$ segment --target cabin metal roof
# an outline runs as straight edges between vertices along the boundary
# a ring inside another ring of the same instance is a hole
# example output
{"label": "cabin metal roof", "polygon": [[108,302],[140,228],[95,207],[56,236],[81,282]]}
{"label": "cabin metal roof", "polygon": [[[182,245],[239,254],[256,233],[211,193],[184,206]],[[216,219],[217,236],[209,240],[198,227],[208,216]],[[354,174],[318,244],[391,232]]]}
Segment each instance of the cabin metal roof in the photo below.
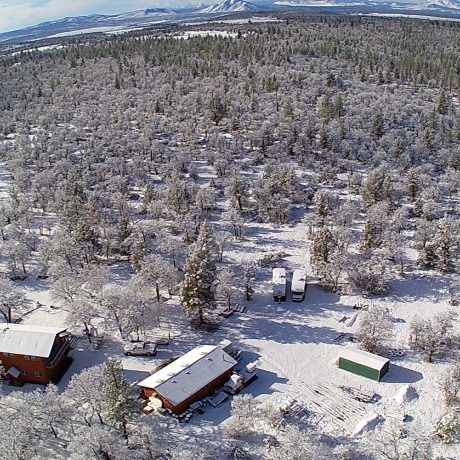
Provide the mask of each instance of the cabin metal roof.
{"label": "cabin metal roof", "polygon": [[49,327],[25,325],[10,323],[0,324],[0,352],[22,355],[26,355],[49,358],[56,336],[67,329],[63,327]]}
{"label": "cabin metal roof", "polygon": [[199,391],[207,385],[234,367],[238,362],[225,352],[219,346],[209,345],[205,345],[196,348],[190,351],[167,366],[137,384],[140,386],[154,390],[176,407],[178,405]]}

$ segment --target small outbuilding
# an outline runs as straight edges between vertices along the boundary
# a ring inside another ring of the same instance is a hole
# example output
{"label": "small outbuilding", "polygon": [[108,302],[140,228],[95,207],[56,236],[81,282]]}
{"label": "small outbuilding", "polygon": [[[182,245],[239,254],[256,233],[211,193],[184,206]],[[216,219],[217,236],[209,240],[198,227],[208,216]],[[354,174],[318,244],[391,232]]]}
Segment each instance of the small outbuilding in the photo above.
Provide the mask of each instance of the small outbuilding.
{"label": "small outbuilding", "polygon": [[390,362],[389,359],[358,349],[348,348],[344,348],[341,352],[338,361],[338,367],[353,373],[379,382],[388,371]]}
{"label": "small outbuilding", "polygon": [[142,388],[146,398],[156,397],[162,401],[164,407],[171,410],[177,414],[184,412],[191,404],[211,394],[225,383],[232,373],[237,361],[224,351],[220,346],[204,345],[190,351],[167,366],[137,384]]}

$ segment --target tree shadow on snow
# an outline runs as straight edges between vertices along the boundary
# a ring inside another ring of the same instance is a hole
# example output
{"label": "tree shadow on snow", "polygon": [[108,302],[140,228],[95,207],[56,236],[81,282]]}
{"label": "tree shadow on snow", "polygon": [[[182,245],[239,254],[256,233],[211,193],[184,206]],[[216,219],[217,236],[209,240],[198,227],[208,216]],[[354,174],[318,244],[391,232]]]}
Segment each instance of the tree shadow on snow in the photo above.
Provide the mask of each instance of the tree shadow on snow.
{"label": "tree shadow on snow", "polygon": [[392,293],[389,297],[399,302],[411,303],[422,300],[436,302],[446,301],[448,289],[448,280],[444,275],[443,277],[432,275],[412,275],[393,282],[389,285]]}

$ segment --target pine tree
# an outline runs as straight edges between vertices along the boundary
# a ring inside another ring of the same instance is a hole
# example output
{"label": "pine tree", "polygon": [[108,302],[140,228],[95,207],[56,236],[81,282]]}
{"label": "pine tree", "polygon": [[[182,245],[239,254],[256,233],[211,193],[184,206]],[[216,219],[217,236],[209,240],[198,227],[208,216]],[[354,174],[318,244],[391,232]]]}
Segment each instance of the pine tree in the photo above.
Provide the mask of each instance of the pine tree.
{"label": "pine tree", "polygon": [[197,241],[192,247],[186,263],[185,272],[185,276],[182,291],[182,303],[187,316],[193,319],[197,319],[199,324],[203,324],[205,310],[214,308],[215,298],[216,262],[218,255],[218,248],[212,228],[207,222],[201,223],[199,234]]}
{"label": "pine tree", "polygon": [[128,436],[127,425],[137,411],[136,402],[134,396],[130,387],[124,376],[121,361],[110,358],[107,362],[104,370],[105,392],[107,400],[108,414],[108,418],[114,428],[121,429],[123,435],[127,440]]}
{"label": "pine tree", "polygon": [[458,225],[453,219],[445,217],[439,221],[434,238],[435,251],[439,261],[439,267],[441,271],[446,272],[452,271],[454,265],[454,261],[458,252]]}

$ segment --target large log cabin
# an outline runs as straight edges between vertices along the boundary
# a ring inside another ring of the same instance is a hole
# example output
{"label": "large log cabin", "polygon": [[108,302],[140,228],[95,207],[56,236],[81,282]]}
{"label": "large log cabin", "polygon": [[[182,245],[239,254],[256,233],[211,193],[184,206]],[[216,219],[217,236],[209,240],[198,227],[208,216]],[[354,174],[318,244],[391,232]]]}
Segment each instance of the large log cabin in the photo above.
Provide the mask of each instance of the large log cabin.
{"label": "large log cabin", "polygon": [[10,379],[14,384],[19,385],[26,382],[31,383],[46,384],[58,381],[69,365],[67,355],[72,346],[72,340],[64,327],[46,327],[7,323],[0,325],[0,357],[4,379]]}

